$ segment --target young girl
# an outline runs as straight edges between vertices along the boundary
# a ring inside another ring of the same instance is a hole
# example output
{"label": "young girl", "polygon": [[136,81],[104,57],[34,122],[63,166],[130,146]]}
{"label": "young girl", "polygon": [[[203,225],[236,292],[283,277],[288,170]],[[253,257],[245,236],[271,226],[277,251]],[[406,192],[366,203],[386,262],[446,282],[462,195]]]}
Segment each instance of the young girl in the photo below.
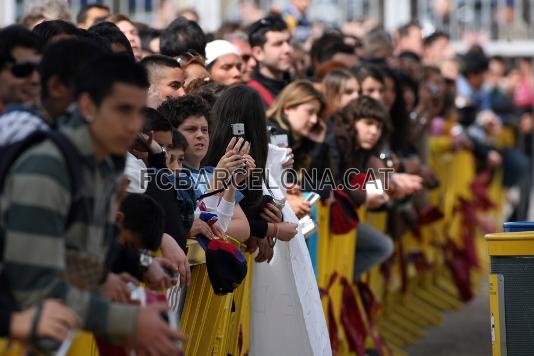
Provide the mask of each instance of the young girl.
{"label": "young girl", "polygon": [[[316,280],[313,271],[309,254],[302,234],[297,233],[297,218],[290,208],[283,201],[284,196],[280,183],[280,176],[274,178],[274,172],[280,172],[281,160],[275,158],[276,154],[285,151],[268,143],[265,114],[262,99],[256,91],[246,86],[236,86],[226,90],[219,98],[213,108],[212,117],[214,124],[211,131],[210,148],[204,163],[214,165],[224,153],[224,149],[234,136],[232,124],[244,124],[244,137],[250,144],[250,155],[254,158],[258,173],[254,174],[247,187],[243,192],[245,197],[240,203],[248,217],[251,228],[251,237],[248,242],[259,243],[257,262],[269,260],[270,263],[255,263],[251,296],[250,354],[276,354],[283,355],[306,354],[319,355],[330,349]],[[279,241],[271,245],[269,237],[277,237]],[[279,303],[280,299],[290,301],[292,303]],[[249,249],[255,249],[254,244],[249,244]]]}
{"label": "young girl", "polygon": [[358,97],[359,85],[355,77],[349,70],[341,68],[334,68],[324,78],[322,82],[323,92],[326,100],[328,113],[333,113],[343,108],[352,100]]}
{"label": "young girl", "polygon": [[[364,172],[368,169],[381,167],[377,156],[389,133],[389,118],[385,107],[379,101],[367,96],[362,96],[350,103],[333,118],[339,131],[338,141],[340,145],[340,151],[345,153],[342,160],[342,169],[345,170],[357,168],[360,172]],[[357,244],[354,273],[354,277],[357,278],[373,266],[386,260],[393,252],[393,244],[390,238],[367,224],[361,223],[358,226]],[[348,193],[353,203],[357,207],[365,204],[368,208],[377,208],[388,202],[388,196],[383,193],[372,193],[362,189],[349,189]],[[375,170],[375,175],[380,178]]]}
{"label": "young girl", "polygon": [[253,249],[257,243],[260,253],[255,261],[263,261],[272,259],[272,248],[268,245],[269,239],[276,238],[287,241],[291,239],[296,233],[296,225],[282,223],[280,209],[276,207],[272,196],[263,193],[261,182],[268,183],[265,170],[268,151],[268,140],[263,106],[260,96],[251,88],[244,86],[237,86],[228,89],[221,95],[214,105],[212,113],[213,128],[210,136],[211,145],[204,161],[204,165],[216,165],[225,154],[225,149],[231,140],[235,136],[232,124],[244,124],[243,136],[250,145],[250,155],[254,160],[257,172],[260,172],[261,179],[257,185],[248,187],[242,191],[244,198],[240,203],[247,217],[251,230],[251,239],[248,244]]}
{"label": "young girl", "polygon": [[[292,83],[286,87],[268,112],[270,130],[272,135],[287,135],[288,146],[293,150],[295,164],[294,168],[297,173],[297,181],[291,183],[300,184],[302,190],[318,192],[324,200],[329,198],[333,187],[324,186],[320,187],[318,182],[326,174],[331,174],[335,180],[339,158],[336,147],[334,134],[331,125],[327,125],[322,118],[326,105],[322,94],[316,90],[311,82],[304,80],[300,80]],[[289,194],[288,201],[299,218],[310,213],[310,205],[299,195]],[[313,179],[303,179],[305,175]]]}
{"label": "young girl", "polygon": [[360,66],[356,71],[355,74],[360,86],[360,95],[364,95],[369,96],[377,100],[382,101],[385,89],[385,84],[384,77],[382,72],[377,66],[369,64]]}

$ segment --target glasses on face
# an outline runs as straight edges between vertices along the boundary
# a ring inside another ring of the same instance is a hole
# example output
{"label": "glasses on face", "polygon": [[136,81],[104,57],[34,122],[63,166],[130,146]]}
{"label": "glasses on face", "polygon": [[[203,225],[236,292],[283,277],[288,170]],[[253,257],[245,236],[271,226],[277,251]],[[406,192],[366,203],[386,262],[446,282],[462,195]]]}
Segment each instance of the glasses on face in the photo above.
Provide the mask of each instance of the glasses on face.
{"label": "glasses on face", "polygon": [[16,77],[19,78],[25,78],[31,75],[34,71],[38,70],[38,68],[39,64],[37,62],[25,61],[23,62],[17,62],[12,65],[10,69],[11,74]]}

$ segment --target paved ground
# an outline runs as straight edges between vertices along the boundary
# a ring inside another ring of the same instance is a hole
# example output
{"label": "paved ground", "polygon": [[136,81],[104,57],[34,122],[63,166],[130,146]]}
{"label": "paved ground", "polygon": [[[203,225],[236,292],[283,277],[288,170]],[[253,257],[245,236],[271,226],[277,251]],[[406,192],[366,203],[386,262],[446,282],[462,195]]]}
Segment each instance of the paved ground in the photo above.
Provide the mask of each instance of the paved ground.
{"label": "paved ground", "polygon": [[489,312],[488,287],[485,278],[483,285],[475,299],[461,310],[449,312],[444,315],[443,324],[439,327],[427,329],[427,336],[418,343],[406,349],[410,356],[448,356],[452,355],[459,356],[487,356],[491,355],[491,345],[489,323]]}

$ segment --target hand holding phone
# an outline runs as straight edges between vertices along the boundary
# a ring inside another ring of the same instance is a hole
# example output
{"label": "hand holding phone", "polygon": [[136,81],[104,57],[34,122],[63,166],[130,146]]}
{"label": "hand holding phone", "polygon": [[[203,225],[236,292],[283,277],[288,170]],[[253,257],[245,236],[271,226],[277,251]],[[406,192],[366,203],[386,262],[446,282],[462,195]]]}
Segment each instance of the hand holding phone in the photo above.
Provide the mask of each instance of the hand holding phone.
{"label": "hand holding phone", "polygon": [[320,195],[314,192],[311,192],[306,196],[305,201],[306,201],[310,203],[310,205],[314,205],[320,198]]}
{"label": "hand holding phone", "polygon": [[231,124],[232,131],[232,135],[239,138],[240,137],[245,137],[245,127],[244,123],[234,123],[236,124]]}
{"label": "hand holding phone", "polygon": [[319,143],[325,142],[324,141],[326,134],[326,125],[320,118],[317,123],[310,129],[307,135],[306,135],[309,140]]}
{"label": "hand holding phone", "polygon": [[299,220],[299,228],[304,237],[306,238],[312,235],[317,229],[317,227],[314,221],[313,221],[309,215],[305,215],[302,219]]}
{"label": "hand holding phone", "polygon": [[366,183],[365,190],[370,194],[384,194],[384,191],[382,183],[380,179],[377,179],[373,181],[369,181]]}

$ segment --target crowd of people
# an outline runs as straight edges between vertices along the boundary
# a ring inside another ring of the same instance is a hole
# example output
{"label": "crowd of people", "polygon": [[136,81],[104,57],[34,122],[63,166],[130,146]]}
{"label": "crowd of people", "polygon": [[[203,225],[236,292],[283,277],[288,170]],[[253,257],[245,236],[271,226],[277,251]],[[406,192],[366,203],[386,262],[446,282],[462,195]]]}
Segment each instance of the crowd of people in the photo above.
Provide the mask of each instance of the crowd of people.
{"label": "crowd of people", "polygon": [[[176,355],[201,335],[183,333],[169,320],[188,312],[192,291],[202,265],[211,282],[205,293],[232,295],[251,275],[250,308],[262,311],[250,327],[250,353],[268,349],[284,356],[293,345],[304,354],[331,354],[331,347],[316,277],[318,252],[311,248],[304,222],[311,218],[316,231],[320,221],[314,213],[316,204],[330,207],[330,229],[338,234],[354,230],[357,237],[353,277],[355,281],[396,253],[395,242],[420,222],[429,220],[436,212],[427,195],[441,183],[429,165],[430,138],[448,138],[435,152],[472,151],[478,173],[503,171],[501,186],[506,188],[510,219],[524,220],[528,211],[534,95],[530,58],[488,57],[479,45],[457,55],[446,32],[436,32],[423,36],[421,25],[412,21],[391,34],[378,27],[360,37],[332,28],[316,34],[305,14],[310,1],[295,1],[251,24],[225,23],[216,33],[206,33],[190,15],[178,17],[161,30],[133,20],[96,3],[83,8],[74,22],[35,15],[21,23],[0,29],[0,287],[0,336],[21,343],[26,351],[54,352],[79,329],[93,333],[102,355],[134,350],[139,354]],[[387,232],[359,220],[357,211],[388,211]],[[505,129],[524,145],[502,148],[497,142]],[[197,243],[205,252],[205,264],[190,264],[192,250]],[[272,303],[267,286],[293,297]],[[284,308],[279,304],[294,303],[295,294],[303,305]],[[262,337],[262,333],[283,337],[288,343]],[[298,315],[285,324],[283,316],[294,314]],[[235,329],[235,343],[243,346]]]}

